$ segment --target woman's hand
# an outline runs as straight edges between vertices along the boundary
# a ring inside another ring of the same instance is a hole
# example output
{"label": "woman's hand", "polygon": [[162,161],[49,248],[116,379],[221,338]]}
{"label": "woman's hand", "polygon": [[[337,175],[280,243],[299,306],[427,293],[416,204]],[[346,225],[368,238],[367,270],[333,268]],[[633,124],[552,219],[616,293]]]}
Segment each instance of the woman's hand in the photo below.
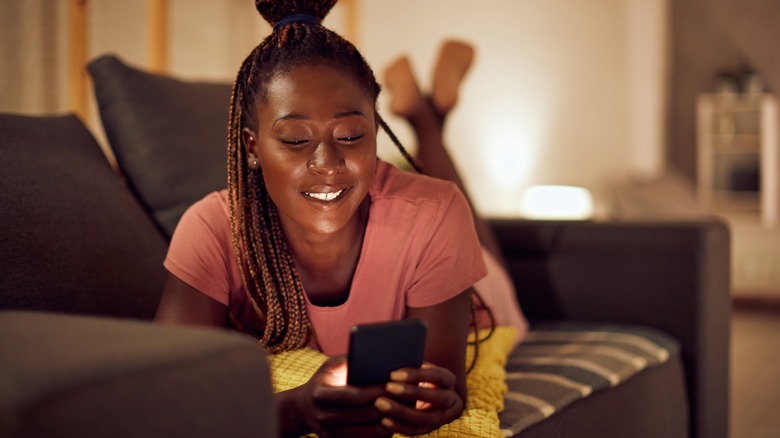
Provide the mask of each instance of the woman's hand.
{"label": "woman's hand", "polygon": [[430,432],[456,419],[461,415],[464,408],[463,401],[456,391],[456,376],[446,368],[439,367],[425,362],[421,368],[404,368],[391,373],[391,380],[385,387],[386,395],[376,400],[375,407],[385,416],[380,423],[388,430],[406,435],[417,435]]}
{"label": "woman's hand", "polygon": [[387,436],[391,433],[379,423],[383,416],[374,406],[377,398],[384,394],[384,386],[358,387],[346,386],[346,360],[344,356],[336,356],[328,359],[315,373],[307,383],[295,389],[280,394],[281,427],[285,435],[296,436],[310,432],[314,432],[320,437],[336,436],[341,437],[370,437]]}

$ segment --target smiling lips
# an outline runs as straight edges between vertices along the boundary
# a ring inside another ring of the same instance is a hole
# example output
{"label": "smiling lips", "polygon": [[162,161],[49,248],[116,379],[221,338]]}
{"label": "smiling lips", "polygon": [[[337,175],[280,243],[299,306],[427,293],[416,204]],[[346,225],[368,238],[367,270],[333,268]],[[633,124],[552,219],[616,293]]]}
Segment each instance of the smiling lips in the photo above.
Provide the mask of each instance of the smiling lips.
{"label": "smiling lips", "polygon": [[334,192],[322,193],[314,193],[304,192],[304,195],[308,197],[322,201],[329,202],[337,199],[340,195],[346,191],[346,189],[342,189]]}

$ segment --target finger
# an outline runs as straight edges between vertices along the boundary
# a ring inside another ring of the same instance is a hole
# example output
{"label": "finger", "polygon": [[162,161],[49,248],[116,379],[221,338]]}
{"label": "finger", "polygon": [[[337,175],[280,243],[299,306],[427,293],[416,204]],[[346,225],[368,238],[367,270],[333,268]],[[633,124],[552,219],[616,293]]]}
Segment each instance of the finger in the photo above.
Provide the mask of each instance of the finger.
{"label": "finger", "polygon": [[422,402],[426,405],[432,405],[438,409],[446,409],[454,405],[458,400],[459,396],[451,389],[444,389],[394,382],[390,382],[385,386],[385,390],[395,398],[404,401],[418,401]]}
{"label": "finger", "polygon": [[386,417],[391,417],[407,423],[418,425],[437,423],[447,410],[449,408],[425,409],[417,409],[413,407],[407,406],[397,400],[387,397],[381,397],[374,403],[377,410]]}
{"label": "finger", "polygon": [[454,388],[456,381],[455,375],[449,370],[445,368],[432,365],[424,365],[420,368],[403,368],[392,372],[390,376],[391,380],[396,382],[415,383],[426,382],[441,388]]}
{"label": "finger", "polygon": [[429,411],[417,410],[403,405],[394,400],[385,397],[377,399],[375,405],[380,412],[386,416],[380,421],[384,427],[394,432],[409,435],[416,435],[436,429],[439,425],[443,424],[443,416],[445,412],[440,410],[434,411]]}
{"label": "finger", "polygon": [[344,355],[329,357],[318,369],[312,377],[312,379],[317,381],[324,385],[340,387],[346,386],[347,380],[347,362]]}
{"label": "finger", "polygon": [[320,369],[325,370],[333,368],[341,365],[342,364],[346,364],[347,360],[346,356],[342,354],[343,355],[338,355],[327,358],[319,368]]}
{"label": "finger", "polygon": [[384,394],[384,387],[379,384],[374,386],[361,387],[349,386],[338,387],[324,386],[319,386],[313,390],[312,397],[315,405],[323,407],[352,407],[372,404],[376,398]]}

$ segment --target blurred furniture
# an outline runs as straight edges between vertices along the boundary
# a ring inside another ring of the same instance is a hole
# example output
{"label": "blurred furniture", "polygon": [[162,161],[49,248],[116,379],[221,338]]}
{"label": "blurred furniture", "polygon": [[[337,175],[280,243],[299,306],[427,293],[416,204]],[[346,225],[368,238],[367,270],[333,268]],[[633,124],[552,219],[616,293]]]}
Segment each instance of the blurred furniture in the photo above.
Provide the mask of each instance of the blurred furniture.
{"label": "blurred furniture", "polygon": [[[254,434],[273,412],[268,397],[265,364],[257,345],[237,334],[157,326],[124,318],[151,319],[162,287],[165,244],[183,208],[226,183],[199,176],[225,173],[224,142],[230,85],[187,83],[133,69],[112,57],[103,57],[90,64],[103,125],[127,186],[115,175],[84,128],[72,117],[57,118],[1,117],[3,189],[0,193],[3,253],[0,308],[10,310],[0,326],[26,324],[47,333],[70,324],[84,329],[58,332],[56,345],[78,345],[91,352],[83,357],[94,358],[93,370],[169,361],[169,370],[194,368],[191,375],[137,389],[138,396],[174,401],[181,390],[180,419],[192,416],[199,408],[186,409],[187,401],[202,400],[192,382],[208,386],[209,397],[224,401],[225,407],[208,411],[231,423],[231,435]],[[518,428],[520,437],[564,436],[603,437],[726,437],[728,432],[729,275],[729,231],[717,218],[691,221],[560,222],[493,220],[524,311],[533,325],[532,334],[567,325],[595,332],[622,326],[664,334],[676,345],[661,364],[645,368],[623,382],[569,402],[553,415],[542,405],[532,426]],[[66,352],[22,338],[15,344],[0,344],[4,358],[14,358],[10,351],[21,350],[38,361],[41,371],[24,376],[42,394],[60,393],[55,384],[77,379],[43,377],[70,375]],[[233,357],[237,371],[210,388],[211,378],[198,378],[198,361],[178,350],[159,349],[165,339],[187,351],[212,358]],[[22,416],[27,398],[18,395],[3,402],[1,418],[27,418],[28,431],[48,418],[48,410],[36,417]],[[127,429],[155,423],[172,409],[142,410]],[[3,360],[3,385],[10,385],[30,362]],[[121,331],[123,340],[138,332],[137,348],[118,349],[111,341]],[[114,397],[103,399],[102,410],[120,409],[126,400]],[[96,419],[80,417],[68,426],[87,428]],[[29,317],[19,310],[46,310],[58,314]],[[84,331],[107,339],[81,344]],[[512,354],[516,359],[532,347],[530,340]],[[502,423],[510,421],[515,411],[502,413]],[[237,356],[214,352],[220,345]],[[71,371],[75,376],[94,375],[80,369]],[[217,120],[195,114],[224,114]],[[98,320],[68,313],[100,315]],[[98,325],[124,326],[109,330]],[[145,356],[136,350],[151,349]]]}
{"label": "blurred furniture", "polygon": [[697,102],[697,154],[698,196],[706,206],[717,212],[751,212],[760,218],[765,227],[774,227],[780,218],[780,140],[777,127],[778,105],[776,97],[769,93],[720,93],[699,95]]}
{"label": "blurred furniture", "polygon": [[745,302],[777,302],[780,298],[780,171],[780,133],[778,129],[779,112],[777,97],[771,92],[732,92],[700,94],[697,100],[697,196],[702,206],[709,211],[722,215],[729,224],[732,232],[732,256],[733,298]]}
{"label": "blurred furniture", "polygon": [[151,323],[166,276],[161,264],[168,244],[152,220],[114,172],[94,139],[75,116],[33,117],[0,114],[0,248],[0,388],[0,437],[24,437],[253,436],[276,436],[275,416],[267,364],[262,350],[248,337],[226,331],[163,326]]}
{"label": "blurred furniture", "polygon": [[[693,221],[551,222],[507,220],[492,221],[505,255],[523,310],[533,327],[541,322],[560,320],[592,323],[596,326],[605,323],[641,325],[661,330],[679,341],[691,437],[726,437],[728,432],[730,304],[729,289],[729,231],[721,221],[700,219]],[[521,437],[568,436],[670,436],[661,429],[659,419],[667,417],[675,394],[661,394],[674,379],[674,359],[662,366],[646,370],[622,385],[575,402],[548,420],[542,421]]]}

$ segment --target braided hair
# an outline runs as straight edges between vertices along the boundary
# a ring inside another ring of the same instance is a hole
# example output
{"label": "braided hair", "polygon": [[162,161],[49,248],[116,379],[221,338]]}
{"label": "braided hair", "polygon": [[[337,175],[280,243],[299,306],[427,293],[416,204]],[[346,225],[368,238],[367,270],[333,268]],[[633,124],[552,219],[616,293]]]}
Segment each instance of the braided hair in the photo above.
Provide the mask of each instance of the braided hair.
{"label": "braided hair", "polygon": [[[258,11],[275,29],[248,56],[241,65],[232,89],[229,114],[227,155],[229,207],[233,249],[249,301],[260,320],[262,328],[256,335],[261,345],[272,354],[301,348],[309,344],[313,330],[307,311],[303,287],[282,231],[277,210],[266,188],[261,167],[248,165],[248,153],[242,141],[242,129],[257,130],[256,108],[258,104],[267,102],[267,86],[277,75],[291,72],[300,65],[315,63],[333,66],[351,75],[359,86],[374,100],[376,124],[386,132],[408,162],[420,173],[419,167],[376,111],[376,103],[380,87],[371,68],[353,44],[319,24],[337,0],[259,0],[255,2]],[[231,315],[232,322],[241,330],[246,330],[235,316]],[[288,20],[290,16],[305,17],[298,20]]]}

